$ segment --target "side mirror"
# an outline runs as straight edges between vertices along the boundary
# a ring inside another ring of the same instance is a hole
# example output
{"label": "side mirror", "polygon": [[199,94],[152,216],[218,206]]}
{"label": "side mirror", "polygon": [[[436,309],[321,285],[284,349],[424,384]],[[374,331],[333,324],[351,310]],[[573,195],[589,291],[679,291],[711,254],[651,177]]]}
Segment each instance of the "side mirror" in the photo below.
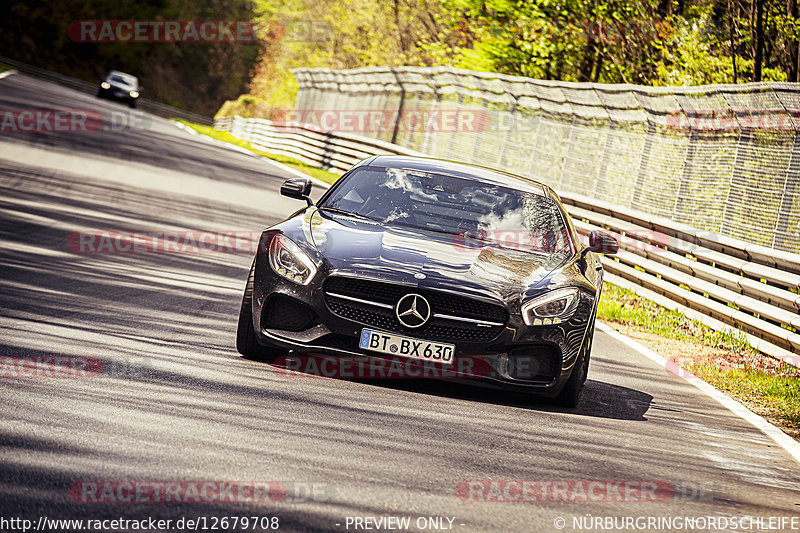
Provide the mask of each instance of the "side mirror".
{"label": "side mirror", "polygon": [[607,234],[599,231],[592,231],[589,235],[589,246],[582,251],[582,257],[589,251],[601,254],[610,255],[616,254],[618,252],[619,248],[618,242],[614,238]]}
{"label": "side mirror", "polygon": [[296,199],[304,200],[305,199],[309,205],[313,205],[310,199],[310,194],[312,187],[312,181],[306,178],[295,178],[287,180],[283,183],[280,190],[281,195]]}

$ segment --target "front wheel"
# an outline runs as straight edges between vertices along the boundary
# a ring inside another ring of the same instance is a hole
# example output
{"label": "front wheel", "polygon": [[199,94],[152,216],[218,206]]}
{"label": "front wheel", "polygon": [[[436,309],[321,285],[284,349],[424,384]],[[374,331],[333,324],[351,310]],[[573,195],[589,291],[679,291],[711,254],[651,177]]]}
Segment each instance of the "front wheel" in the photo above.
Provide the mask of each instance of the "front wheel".
{"label": "front wheel", "polygon": [[555,404],[562,407],[573,408],[578,405],[582,391],[584,387],[586,367],[585,362],[585,355],[582,351],[575,363],[572,373],[565,386],[555,399]]}
{"label": "front wheel", "polygon": [[565,386],[555,399],[555,403],[560,406],[569,408],[573,408],[577,406],[587,378],[592,344],[594,333],[594,317],[593,317],[585,344],[582,347],[579,355],[575,362],[572,372]]}
{"label": "front wheel", "polygon": [[254,277],[255,261],[250,270],[242,301],[237,329],[236,346],[238,351],[244,358],[253,360],[272,361],[281,355],[285,355],[286,351],[271,347],[265,347],[258,342],[253,324],[252,307],[252,300]]}

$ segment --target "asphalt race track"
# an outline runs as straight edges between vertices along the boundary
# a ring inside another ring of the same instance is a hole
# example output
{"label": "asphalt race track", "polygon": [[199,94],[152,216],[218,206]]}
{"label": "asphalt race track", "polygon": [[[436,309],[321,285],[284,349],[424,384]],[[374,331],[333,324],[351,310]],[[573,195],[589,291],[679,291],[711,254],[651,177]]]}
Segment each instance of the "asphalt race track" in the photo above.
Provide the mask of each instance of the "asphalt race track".
{"label": "asphalt race track", "polygon": [[[780,517],[800,514],[800,470],[796,461],[768,437],[689,384],[602,332],[597,332],[587,388],[579,409],[570,411],[518,396],[441,382],[410,380],[359,381],[285,376],[270,365],[242,359],[233,348],[242,290],[252,257],[251,252],[85,253],[74,245],[77,234],[94,232],[259,231],[303,206],[277,194],[287,173],[269,162],[184,131],[168,121],[15,73],[0,80],[0,110],[97,110],[104,118],[95,132],[2,132],[0,147],[0,357],[67,357],[99,361],[103,370],[77,379],[51,377],[0,378],[0,518],[54,519],[278,517],[281,531],[356,531],[355,518],[410,517],[410,531],[562,531],[575,531],[573,517]],[[116,492],[112,501],[94,503],[81,491],[90,482],[186,483],[207,482],[281,482],[289,494],[279,502],[234,501],[128,502]],[[507,502],[495,491],[459,492],[467,480],[486,480],[484,487],[505,487],[512,498],[518,487],[501,480],[566,481],[570,491],[528,501]],[[576,498],[574,487],[623,481],[657,483],[657,500],[602,489],[606,497]],[[439,523],[419,518],[447,517]],[[21,531],[5,524],[0,531]]]}

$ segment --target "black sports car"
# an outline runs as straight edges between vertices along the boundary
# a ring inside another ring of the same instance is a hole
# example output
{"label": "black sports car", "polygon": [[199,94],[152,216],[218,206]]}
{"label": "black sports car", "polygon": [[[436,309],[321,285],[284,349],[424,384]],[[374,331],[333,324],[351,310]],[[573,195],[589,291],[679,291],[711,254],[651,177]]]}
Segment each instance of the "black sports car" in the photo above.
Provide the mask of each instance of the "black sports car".
{"label": "black sports car", "polygon": [[104,77],[100,84],[97,95],[98,98],[106,98],[120,100],[126,102],[131,108],[135,108],[139,97],[142,90],[138,82],[138,78],[132,75],[114,70]]}
{"label": "black sports car", "polygon": [[[354,166],[314,204],[309,197],[312,183],[304,178],[288,180],[281,188],[282,195],[306,201],[308,206],[263,232],[245,289],[238,326],[237,350],[247,358],[273,359],[290,351],[339,357],[410,359],[448,369],[456,378],[477,379],[481,384],[553,397],[563,406],[576,406],[587,376],[597,303],[601,294],[603,271],[596,253],[617,253],[617,242],[605,233],[593,232],[588,247],[582,247],[571,221],[556,194],[547,186],[526,178],[473,165],[416,157],[374,156]],[[459,364],[479,360],[485,364]]]}

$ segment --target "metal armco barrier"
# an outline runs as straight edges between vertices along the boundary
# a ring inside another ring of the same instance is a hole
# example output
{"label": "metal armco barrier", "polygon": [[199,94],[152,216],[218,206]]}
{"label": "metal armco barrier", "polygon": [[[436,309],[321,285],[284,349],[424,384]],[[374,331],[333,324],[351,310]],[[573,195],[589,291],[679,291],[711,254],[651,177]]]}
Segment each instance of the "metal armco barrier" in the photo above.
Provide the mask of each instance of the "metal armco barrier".
{"label": "metal armco barrier", "polygon": [[727,329],[723,325],[731,326],[748,334],[748,341],[759,350],[800,368],[800,336],[796,333],[800,326],[800,255],[767,248],[685,226],[667,219],[629,210],[621,211],[612,205],[577,195],[564,195],[563,199],[581,234],[587,236],[590,231],[599,228],[614,236],[620,242],[620,252],[613,257],[602,257],[608,281],[637,290],[631,284],[666,298],[686,308],[712,320],[701,320],[716,329]]}
{"label": "metal armco barrier", "polygon": [[247,119],[238,116],[218,118],[215,122],[215,129],[229,131],[231,134],[271,153],[292,157],[308,164],[332,171],[342,173],[359,161],[377,153],[401,153],[405,155],[424,155],[421,153],[368,137],[351,135],[341,135],[334,132],[327,132],[306,125],[289,123],[278,123],[263,119]]}
{"label": "metal armco barrier", "polygon": [[[585,237],[592,229],[601,229],[613,235],[620,243],[620,253],[614,257],[603,257],[607,281],[640,291],[646,295],[664,298],[691,316],[718,330],[734,329],[744,333],[751,344],[764,353],[800,367],[800,282],[800,255],[773,249],[690,227],[667,218],[616,206],[610,203],[568,192],[560,194],[581,235]],[[377,154],[422,155],[414,150],[361,136],[320,131],[310,127],[237,117],[217,119],[215,126],[268,151],[291,156],[312,165],[342,172],[363,158]]]}

